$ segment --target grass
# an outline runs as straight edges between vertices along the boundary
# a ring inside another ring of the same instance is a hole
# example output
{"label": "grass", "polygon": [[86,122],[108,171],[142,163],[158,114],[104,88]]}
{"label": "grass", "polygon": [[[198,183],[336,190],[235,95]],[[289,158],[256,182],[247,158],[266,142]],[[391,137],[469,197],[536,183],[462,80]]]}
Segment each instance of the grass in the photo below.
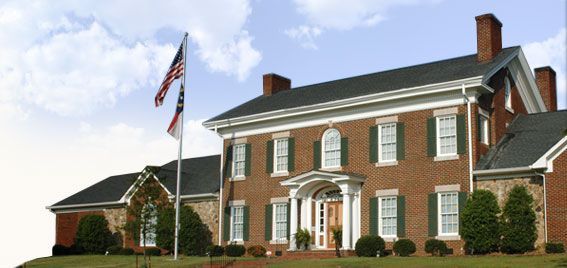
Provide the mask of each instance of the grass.
{"label": "grass", "polygon": [[[450,257],[406,257],[364,258],[355,257],[335,259],[326,259],[318,260],[314,259],[298,260],[289,260],[271,263],[269,267],[307,267],[311,268],[324,267],[400,267],[404,268],[413,267],[522,267],[562,267],[567,268],[567,254],[556,254],[552,255],[530,256],[511,256],[507,255],[499,256],[472,256]],[[110,256],[88,255],[86,256],[73,256],[40,258],[27,263],[25,267],[134,267],[135,261],[135,256]],[[180,261],[172,261],[170,256],[152,257],[152,267],[198,267],[209,262],[207,257],[181,257]],[[253,258],[239,258],[238,261],[253,261]]]}

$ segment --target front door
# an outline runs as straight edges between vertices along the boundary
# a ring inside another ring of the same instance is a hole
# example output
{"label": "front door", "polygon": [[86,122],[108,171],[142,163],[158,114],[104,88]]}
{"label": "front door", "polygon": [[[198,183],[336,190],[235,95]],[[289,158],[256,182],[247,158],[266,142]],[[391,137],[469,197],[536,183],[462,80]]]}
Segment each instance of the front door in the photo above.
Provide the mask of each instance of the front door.
{"label": "front door", "polygon": [[336,202],[327,202],[327,224],[326,228],[328,243],[328,248],[335,248],[335,240],[333,236],[333,229],[340,229],[342,224],[342,201]]}

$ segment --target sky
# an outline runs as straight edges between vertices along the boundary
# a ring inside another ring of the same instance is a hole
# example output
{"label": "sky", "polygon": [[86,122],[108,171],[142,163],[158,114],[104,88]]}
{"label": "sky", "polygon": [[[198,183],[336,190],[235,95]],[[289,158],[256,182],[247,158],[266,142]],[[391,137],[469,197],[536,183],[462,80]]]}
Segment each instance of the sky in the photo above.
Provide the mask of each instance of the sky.
{"label": "sky", "polygon": [[0,1],[0,168],[3,172],[0,205],[4,215],[0,224],[1,250],[0,266],[12,266],[31,259],[50,255],[55,233],[55,217],[46,207],[111,175],[141,171],[147,165],[161,165],[177,157],[177,142],[165,132],[174,113],[179,84],[174,82],[162,108],[154,108],[154,95],[186,31],[189,35],[185,119],[184,158],[220,153],[220,137],[202,127],[202,121],[262,94],[262,74],[273,72],[290,78],[294,87],[476,53],[475,15],[494,13],[503,24],[503,47],[521,45],[532,68],[549,65],[557,71],[559,108],[566,109],[566,1],[538,1],[360,0],[345,1],[299,0],[290,1],[242,0],[180,1],[88,0],[80,1],[64,0],[56,1]]}

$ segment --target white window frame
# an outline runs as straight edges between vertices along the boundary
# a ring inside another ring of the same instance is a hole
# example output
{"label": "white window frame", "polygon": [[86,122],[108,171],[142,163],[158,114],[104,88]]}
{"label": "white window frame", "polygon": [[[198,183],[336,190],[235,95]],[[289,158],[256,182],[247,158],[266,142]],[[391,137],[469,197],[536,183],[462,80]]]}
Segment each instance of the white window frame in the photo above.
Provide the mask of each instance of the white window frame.
{"label": "white window frame", "polygon": [[[437,195],[437,204],[438,214],[437,212],[438,221],[437,219],[438,225],[438,235],[441,236],[459,236],[459,227],[460,222],[459,216],[460,218],[459,209],[459,199],[458,192],[454,191],[449,191],[451,192],[438,192]],[[456,215],[457,223],[457,231],[455,232],[447,233],[443,233],[442,222],[442,216],[445,214],[454,214]],[[442,213],[442,209],[441,211],[442,205],[442,196],[445,195],[449,195],[447,194],[455,195],[456,197],[456,208],[457,208],[455,213]]]}
{"label": "white window frame", "polygon": [[[397,212],[397,196],[382,196],[378,198],[378,228],[379,236],[385,238],[397,238],[397,230],[398,226],[397,221],[398,217]],[[396,226],[394,234],[386,235],[383,234],[383,218],[384,218],[382,214],[382,203],[384,199],[392,199],[394,200],[395,208],[395,224]]]}
{"label": "white window frame", "polygon": [[[281,173],[288,172],[289,168],[289,139],[287,138],[283,138],[279,139],[275,139],[273,144],[274,146],[273,150],[273,154],[274,164],[273,162],[274,168],[274,172],[277,173]],[[279,157],[285,157],[287,161],[286,168],[281,170],[278,169],[278,143],[286,142],[287,144],[285,152],[285,154],[281,155],[279,155]]]}
{"label": "white window frame", "polygon": [[[378,127],[378,154],[379,158],[378,162],[381,163],[393,162],[397,161],[397,123],[387,123],[383,124],[379,124]],[[394,158],[392,159],[383,159],[383,155],[382,154],[383,150],[382,135],[382,129],[386,127],[390,127],[393,129],[393,133],[394,139],[393,143],[388,143],[394,145]]]}
{"label": "white window frame", "polygon": [[[452,115],[445,115],[437,116],[436,119],[436,150],[437,156],[453,156],[457,155],[458,138],[457,135],[457,119],[455,114],[450,114]],[[455,132],[453,135],[443,136],[446,137],[453,136],[454,134],[455,138],[454,141],[455,141],[454,145],[455,151],[450,153],[441,154],[441,144],[440,127],[440,123],[441,119],[447,119],[449,118],[453,118],[455,123]]]}
{"label": "white window frame", "polygon": [[[244,206],[232,206],[231,208],[230,221],[230,241],[243,241],[244,227]],[[241,214],[242,222],[237,223],[242,225],[241,232],[241,238],[234,238],[234,229],[236,222],[235,223],[236,210],[241,210]]]}
{"label": "white window frame", "polygon": [[[287,220],[287,212],[288,214],[289,207],[288,203],[274,203],[273,205],[272,203],[273,214],[272,212],[273,217],[272,222],[272,240],[280,241],[285,240],[287,241],[287,237],[289,230],[287,230],[288,223]],[[286,210],[285,217],[284,216],[285,221],[279,223],[284,223],[285,235],[282,237],[278,237],[277,234],[277,227],[278,223],[277,218],[277,207],[280,206],[285,206]]]}
{"label": "white window frame", "polygon": [[[326,130],[323,134],[322,142],[321,147],[322,147],[321,154],[322,154],[321,161],[321,167],[326,168],[340,168],[341,166],[341,154],[342,150],[341,145],[341,135],[339,131],[336,129],[333,128]],[[339,157],[336,165],[331,165],[327,166],[326,163],[326,156],[327,152],[326,147],[326,137],[328,133],[335,131],[336,131],[338,135],[338,149],[336,150],[331,150],[334,151],[338,151]]]}
{"label": "white window frame", "polygon": [[[145,206],[152,206],[154,210],[154,214],[151,217],[150,221],[152,221],[154,226],[153,226],[153,232],[151,232],[152,230],[148,230],[151,231],[145,235],[150,237],[154,236],[152,240],[148,239],[150,241],[146,241],[146,246],[153,247],[155,247],[157,242],[156,243],[157,232],[156,234],[157,216],[158,218],[157,211],[154,204],[148,204]],[[144,246],[144,238],[142,228],[143,230],[143,226],[140,226],[140,233],[139,246]]]}
{"label": "white window frame", "polygon": [[506,76],[504,81],[505,87],[505,93],[504,91],[505,99],[505,107],[509,109],[512,109],[512,96],[510,79],[507,77]]}
{"label": "white window frame", "polygon": [[489,135],[490,133],[488,132],[489,126],[489,119],[485,116],[480,114],[479,119],[480,120],[479,125],[481,129],[478,131],[481,133],[480,142],[484,144],[489,145],[489,139],[490,141]]}
{"label": "white window frame", "polygon": [[[232,176],[234,178],[240,178],[245,177],[246,156],[246,144],[235,144],[237,145],[233,145],[233,151]],[[243,151],[242,155],[242,159],[238,159],[238,162],[237,159],[237,149],[240,149],[241,147]],[[237,162],[242,164],[241,170],[242,174],[237,174]]]}

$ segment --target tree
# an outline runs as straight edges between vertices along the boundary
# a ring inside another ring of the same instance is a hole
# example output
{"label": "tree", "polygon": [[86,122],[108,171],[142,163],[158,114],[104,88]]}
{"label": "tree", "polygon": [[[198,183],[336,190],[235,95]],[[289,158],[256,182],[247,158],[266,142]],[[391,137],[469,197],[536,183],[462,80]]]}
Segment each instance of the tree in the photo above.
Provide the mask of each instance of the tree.
{"label": "tree", "polygon": [[[185,255],[196,255],[200,256],[206,254],[206,248],[212,244],[212,235],[207,226],[203,223],[198,214],[190,207],[186,206],[182,206],[180,212],[180,221],[179,246]],[[173,239],[175,224],[175,209],[168,207],[159,211],[158,219],[156,229],[156,242],[159,247],[170,250],[174,248],[174,239]]]}
{"label": "tree", "polygon": [[511,254],[518,253],[524,253],[534,249],[534,243],[537,237],[535,224],[536,216],[532,206],[533,198],[528,192],[526,187],[517,185],[511,191],[502,213],[501,220],[501,235],[502,233],[501,248],[502,252]]}
{"label": "tree", "polygon": [[475,190],[469,198],[461,214],[461,234],[465,242],[465,248],[469,254],[484,254],[497,251],[500,238],[499,231],[499,226],[498,215],[500,211],[496,198],[493,193],[487,190]]}
{"label": "tree", "polygon": [[76,246],[86,253],[95,254],[104,254],[107,248],[115,243],[108,226],[108,222],[103,215],[86,215],[80,219],[76,234]]}

